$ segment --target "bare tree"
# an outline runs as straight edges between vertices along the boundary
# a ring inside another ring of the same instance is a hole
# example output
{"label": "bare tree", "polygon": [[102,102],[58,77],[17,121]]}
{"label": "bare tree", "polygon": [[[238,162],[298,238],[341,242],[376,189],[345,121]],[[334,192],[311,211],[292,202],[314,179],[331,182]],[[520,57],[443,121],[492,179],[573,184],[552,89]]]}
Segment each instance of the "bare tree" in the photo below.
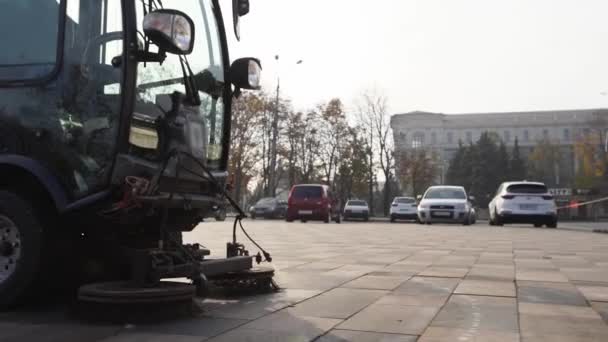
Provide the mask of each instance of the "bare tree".
{"label": "bare tree", "polygon": [[363,93],[359,107],[359,114],[361,122],[370,135],[371,155],[377,155],[376,159],[385,178],[385,183],[383,191],[383,209],[384,215],[388,215],[388,209],[390,198],[390,192],[388,188],[392,182],[394,165],[393,144],[391,132],[387,101],[386,97],[377,90],[371,90]]}

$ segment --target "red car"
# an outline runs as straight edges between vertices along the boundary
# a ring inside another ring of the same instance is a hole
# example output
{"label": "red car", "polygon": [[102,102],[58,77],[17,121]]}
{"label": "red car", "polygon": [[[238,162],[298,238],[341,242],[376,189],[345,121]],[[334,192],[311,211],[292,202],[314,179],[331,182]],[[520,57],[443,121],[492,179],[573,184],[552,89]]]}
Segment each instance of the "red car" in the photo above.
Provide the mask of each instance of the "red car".
{"label": "red car", "polygon": [[309,220],[320,220],[329,223],[332,219],[339,224],[341,220],[340,213],[340,207],[339,203],[333,196],[328,185],[312,184],[301,184],[293,186],[290,192],[288,200],[288,207],[286,217],[286,222],[291,222],[299,218],[303,223]]}

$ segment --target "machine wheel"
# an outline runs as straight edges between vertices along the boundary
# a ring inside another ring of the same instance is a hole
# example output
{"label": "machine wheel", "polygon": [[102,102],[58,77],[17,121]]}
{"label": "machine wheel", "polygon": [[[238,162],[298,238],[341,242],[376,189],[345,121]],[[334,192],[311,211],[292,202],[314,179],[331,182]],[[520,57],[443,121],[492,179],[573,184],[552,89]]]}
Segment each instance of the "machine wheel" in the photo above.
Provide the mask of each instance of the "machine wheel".
{"label": "machine wheel", "polygon": [[119,323],[130,322],[146,322],[162,320],[176,316],[190,314],[192,310],[192,301],[195,295],[196,289],[195,285],[184,283],[162,281],[152,286],[138,287],[129,282],[109,282],[95,283],[82,286],[78,291],[78,301],[76,309],[78,316],[86,319]]}
{"label": "machine wheel", "polygon": [[547,224],[547,228],[557,228],[557,220],[554,220],[552,221]]}
{"label": "machine wheel", "polygon": [[19,196],[8,191],[0,191],[0,309],[13,306],[25,298],[33,289],[35,281],[41,270],[44,241],[44,229],[32,206]]}
{"label": "machine wheel", "polygon": [[390,222],[393,223],[396,221],[395,217],[394,216],[390,216]]}
{"label": "machine wheel", "polygon": [[341,220],[341,216],[339,213],[335,219],[335,222],[339,224],[341,223],[342,219]]}
{"label": "machine wheel", "polygon": [[462,224],[465,226],[470,226],[471,224],[471,220],[469,216]]}
{"label": "machine wheel", "polygon": [[294,220],[294,219],[288,216],[287,215],[285,219],[287,223],[288,222],[293,222]]}
{"label": "machine wheel", "polygon": [[542,227],[543,224],[539,223],[535,223],[533,224],[535,228],[539,228]]}
{"label": "machine wheel", "polygon": [[256,217],[255,213],[252,213],[251,215],[251,219],[254,220],[256,219]]}
{"label": "machine wheel", "polygon": [[369,220],[369,216],[365,216],[364,219],[365,222],[368,222]]}

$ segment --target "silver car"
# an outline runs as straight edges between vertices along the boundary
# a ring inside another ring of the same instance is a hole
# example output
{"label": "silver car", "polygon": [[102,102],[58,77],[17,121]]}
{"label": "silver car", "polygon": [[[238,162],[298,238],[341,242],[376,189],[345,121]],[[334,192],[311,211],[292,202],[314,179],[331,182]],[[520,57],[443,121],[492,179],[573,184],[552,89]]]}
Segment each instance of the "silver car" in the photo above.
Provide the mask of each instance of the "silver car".
{"label": "silver car", "polygon": [[429,224],[438,222],[447,223],[460,223],[464,225],[469,225],[475,222],[474,212],[470,201],[475,200],[471,197],[467,196],[465,189],[460,186],[432,186],[427,189],[423,196],[418,197],[420,201],[417,210],[419,222]]}

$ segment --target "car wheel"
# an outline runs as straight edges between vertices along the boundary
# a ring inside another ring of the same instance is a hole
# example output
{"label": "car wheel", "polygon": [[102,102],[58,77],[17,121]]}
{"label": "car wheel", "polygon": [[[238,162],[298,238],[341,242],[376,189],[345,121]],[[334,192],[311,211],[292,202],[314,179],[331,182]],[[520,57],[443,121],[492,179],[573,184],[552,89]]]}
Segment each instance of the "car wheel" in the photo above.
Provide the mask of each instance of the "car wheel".
{"label": "car wheel", "polygon": [[467,226],[471,225],[471,220],[470,216],[468,217],[464,220],[462,224],[465,226]]}
{"label": "car wheel", "polygon": [[396,221],[395,217],[391,215],[390,218],[390,222],[392,223]]}
{"label": "car wheel", "polygon": [[306,223],[308,221],[305,219],[301,219],[302,224],[303,223]]}
{"label": "car wheel", "polygon": [[428,225],[432,225],[432,223],[433,222],[429,221],[424,222]]}
{"label": "car wheel", "polygon": [[496,226],[503,226],[503,223],[499,215],[495,212],[494,215],[495,219],[494,217],[494,222]]}
{"label": "car wheel", "polygon": [[344,215],[343,217],[343,221],[348,221],[349,219],[347,215]]}
{"label": "car wheel", "polygon": [[341,223],[341,216],[339,213],[335,219],[335,222],[339,224]]}
{"label": "car wheel", "polygon": [[252,213],[251,215],[251,219],[254,220],[256,219],[256,217],[255,213]]}
{"label": "car wheel", "polygon": [[40,220],[35,213],[31,205],[17,195],[6,191],[0,191],[0,233],[3,237],[0,246],[0,308],[4,309],[13,306],[30,294],[35,286],[37,276],[41,271],[43,259],[43,242],[44,230]]}
{"label": "car wheel", "polygon": [[368,222],[369,220],[369,216],[365,216],[364,219],[365,222]]}
{"label": "car wheel", "polygon": [[549,223],[547,225],[548,228],[557,228],[557,220],[554,220]]}
{"label": "car wheel", "polygon": [[329,223],[331,220],[331,212],[328,212],[327,216],[324,218],[323,222],[325,223]]}
{"label": "car wheel", "polygon": [[532,225],[536,228],[538,228],[542,227],[543,224],[541,223],[535,223]]}

